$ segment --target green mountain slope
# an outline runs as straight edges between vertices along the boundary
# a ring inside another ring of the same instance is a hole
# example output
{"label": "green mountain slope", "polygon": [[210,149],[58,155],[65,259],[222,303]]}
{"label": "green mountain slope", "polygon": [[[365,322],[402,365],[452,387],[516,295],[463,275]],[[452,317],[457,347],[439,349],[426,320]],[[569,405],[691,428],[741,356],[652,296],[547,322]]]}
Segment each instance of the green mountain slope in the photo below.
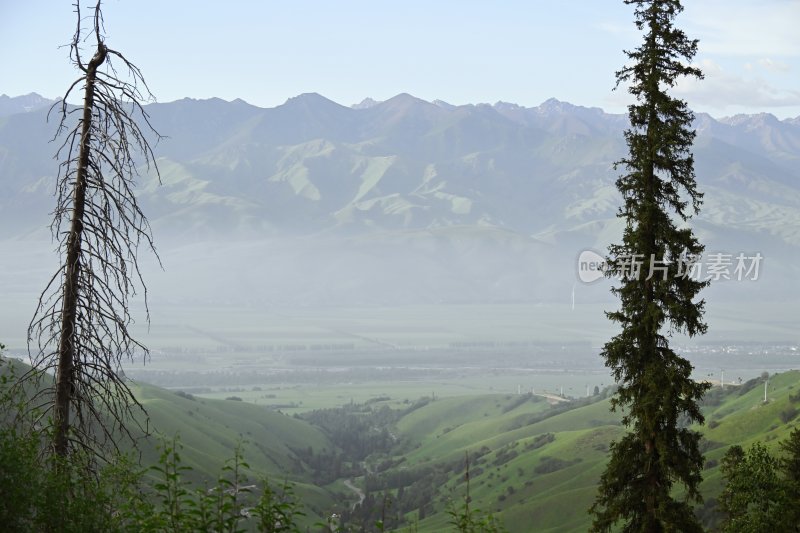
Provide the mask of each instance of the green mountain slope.
{"label": "green mountain slope", "polygon": [[[275,108],[263,109],[238,101],[188,99],[146,106],[154,125],[165,137],[155,148],[163,183],[143,168],[137,191],[167,265],[167,279],[153,294],[210,301],[218,298],[218,265],[208,265],[209,250],[219,250],[232,280],[248,280],[244,288],[230,281],[224,291],[229,301],[261,301],[284,304],[389,303],[456,301],[562,301],[575,281],[575,257],[585,248],[603,249],[618,234],[614,162],[624,155],[624,117],[551,100],[531,109],[509,104],[453,106],[428,102],[403,94],[361,110],[344,107],[317,94],[303,94]],[[795,301],[800,239],[799,192],[800,126],[797,121],[757,115],[718,120],[700,114],[695,148],[699,188],[706,193],[704,208],[694,223],[709,251],[730,254],[761,252],[770,271],[759,279],[758,290],[765,300]],[[7,254],[22,251],[21,241],[46,240],[58,163],[53,157],[54,124],[46,122],[46,109],[10,115],[0,120],[0,233]],[[183,288],[184,256],[193,274],[190,292],[180,293],[172,287]],[[512,249],[485,230],[492,227],[517,238]],[[10,275],[26,274],[37,264],[23,263],[18,255]],[[736,292],[709,289],[741,302],[750,298]],[[420,280],[431,281],[424,291],[414,290]],[[458,226],[456,234],[441,230]],[[737,283],[737,291],[753,285]],[[0,284],[10,276],[0,272]]]}
{"label": "green mountain slope", "polygon": [[[419,532],[449,531],[447,509],[462,502],[469,490],[471,508],[494,513],[512,533],[536,531],[585,531],[590,522],[586,511],[594,499],[597,482],[604,468],[610,442],[624,433],[619,414],[610,412],[608,400],[600,396],[566,402],[530,395],[475,395],[422,401],[412,405],[381,400],[343,410],[328,420],[348,421],[347,415],[369,422],[360,426],[373,436],[385,431],[390,437],[364,456],[351,456],[331,426],[285,415],[243,401],[206,399],[138,383],[134,391],[150,415],[150,427],[165,437],[180,436],[183,463],[193,469],[188,478],[201,485],[213,483],[238,444],[250,468],[246,476],[256,483],[265,475],[274,481],[288,480],[294,484],[311,522],[339,511],[351,526],[371,527],[385,497],[389,501],[387,525],[396,530],[418,521]],[[791,371],[711,390],[703,402],[708,424],[701,428],[706,464],[702,489],[706,503],[697,510],[707,527],[717,523],[716,500],[723,486],[719,463],[730,444],[746,446],[761,440],[774,453],[779,453],[779,443],[791,433],[800,414],[800,371]],[[319,475],[320,461],[342,462],[340,478],[319,487],[314,484]],[[158,456],[158,438],[139,441],[143,465],[156,464]],[[359,495],[348,483],[365,492],[364,509],[352,507]],[[468,460],[469,488],[466,477]]]}
{"label": "green mountain slope", "polygon": [[[447,473],[431,488],[430,501],[419,524],[420,531],[440,531],[448,525],[448,502],[462,502],[467,490],[464,465],[465,455],[469,455],[471,507],[494,513],[511,532],[550,531],[585,531],[590,522],[587,511],[594,499],[598,479],[604,469],[609,443],[624,433],[619,414],[610,413],[607,399],[580,406],[549,406],[541,399],[524,396],[483,396],[444,399],[432,402],[403,417],[396,425],[401,444],[395,452],[406,459],[399,466],[370,476],[366,485],[397,496],[398,487],[387,480],[397,479],[399,471],[425,472],[436,465]],[[703,447],[707,461],[702,489],[706,502],[698,511],[708,526],[719,519],[715,513],[716,499],[723,485],[718,463],[729,446],[735,444],[747,446],[756,441],[766,441],[769,448],[777,453],[779,443],[794,428],[800,405],[800,372],[794,371],[769,377],[768,402],[764,402],[764,379],[714,389],[707,396],[704,408],[708,425],[700,429],[704,435]],[[402,509],[412,521],[419,513]],[[423,485],[409,485],[419,490]]]}
{"label": "green mountain slope", "polygon": [[[318,517],[334,506],[336,500],[328,490],[314,485],[310,469],[294,451],[311,447],[318,451],[332,450],[336,448],[321,430],[303,421],[243,401],[202,399],[140,383],[134,392],[148,413],[150,427],[154,434],[169,439],[177,435],[182,446],[181,456],[183,464],[192,468],[188,477],[197,484],[213,483],[227,460],[231,458],[237,445],[241,448],[242,455],[250,466],[248,477],[255,483],[265,476],[276,482],[286,480],[293,483],[309,514]],[[154,464],[158,461],[158,437],[151,437],[139,442],[143,465]]]}

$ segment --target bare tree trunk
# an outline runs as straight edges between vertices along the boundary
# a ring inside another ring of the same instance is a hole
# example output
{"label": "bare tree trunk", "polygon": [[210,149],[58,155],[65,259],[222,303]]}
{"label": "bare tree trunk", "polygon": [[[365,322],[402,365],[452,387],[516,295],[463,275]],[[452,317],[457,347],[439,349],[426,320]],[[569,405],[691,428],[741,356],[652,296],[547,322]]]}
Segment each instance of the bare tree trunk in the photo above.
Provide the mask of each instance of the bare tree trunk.
{"label": "bare tree trunk", "polygon": [[[101,0],[94,1],[93,16],[82,17],[80,0],[74,2],[78,22],[71,46],[71,59],[81,73],[54,107],[60,117],[57,135],[66,137],[55,157],[61,160],[56,186],[56,203],[51,230],[60,250],[60,265],[42,293],[29,329],[29,351],[35,342],[39,352],[31,356],[33,366],[20,383],[54,373],[56,381],[37,387],[27,406],[50,424],[51,450],[56,456],[67,457],[75,450],[101,457],[109,446],[118,450],[118,441],[147,433],[146,414],[121,370],[122,361],[149,355],[146,347],[132,337],[130,327],[133,322],[128,299],[142,289],[147,310],[147,292],[138,263],[138,248],[143,243],[155,254],[150,227],[135,195],[136,180],[143,165],[159,174],[150,139],[159,139],[142,104],[153,99],[138,67],[104,42]],[[68,105],[71,93],[83,89],[83,108]],[[82,47],[95,40],[90,61],[81,60]]]}
{"label": "bare tree trunk", "polygon": [[74,368],[75,348],[73,340],[76,329],[78,309],[78,289],[81,270],[81,246],[91,139],[91,126],[97,68],[105,61],[107,50],[103,43],[98,43],[97,51],[88,64],[85,77],[86,81],[78,163],[73,195],[73,206],[71,223],[66,245],[66,268],[63,292],[63,303],[61,315],[61,331],[58,351],[59,355],[56,381],[54,450],[56,454],[63,457],[68,454],[68,436],[70,424],[70,408],[74,386]]}

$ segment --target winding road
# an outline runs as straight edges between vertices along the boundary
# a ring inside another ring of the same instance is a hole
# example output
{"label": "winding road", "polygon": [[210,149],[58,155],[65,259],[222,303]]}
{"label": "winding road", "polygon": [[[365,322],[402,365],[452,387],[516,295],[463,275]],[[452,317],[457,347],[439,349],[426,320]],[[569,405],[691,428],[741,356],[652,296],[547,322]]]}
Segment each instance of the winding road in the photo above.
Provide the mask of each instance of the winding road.
{"label": "winding road", "polygon": [[356,506],[362,504],[365,498],[365,493],[361,489],[354,485],[350,479],[348,479],[343,482],[349,489],[357,494],[359,501],[352,504],[351,510],[354,510]]}

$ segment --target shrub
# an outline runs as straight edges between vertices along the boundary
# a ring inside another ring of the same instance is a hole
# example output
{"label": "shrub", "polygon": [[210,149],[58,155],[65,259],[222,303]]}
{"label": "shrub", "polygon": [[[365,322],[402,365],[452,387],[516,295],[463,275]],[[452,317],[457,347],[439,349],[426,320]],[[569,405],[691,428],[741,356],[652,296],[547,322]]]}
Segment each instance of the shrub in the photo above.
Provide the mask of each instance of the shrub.
{"label": "shrub", "polygon": [[539,464],[534,468],[534,472],[538,474],[548,474],[568,467],[581,462],[581,458],[576,458],[570,461],[569,461],[547,456],[543,456],[541,459]]}
{"label": "shrub", "polygon": [[196,401],[196,398],[191,394],[181,390],[177,390],[179,391],[175,391],[175,394],[180,397],[194,401]]}
{"label": "shrub", "polygon": [[782,422],[786,424],[793,420],[798,415],[798,410],[794,407],[790,405],[785,408],[779,413],[779,417]]}

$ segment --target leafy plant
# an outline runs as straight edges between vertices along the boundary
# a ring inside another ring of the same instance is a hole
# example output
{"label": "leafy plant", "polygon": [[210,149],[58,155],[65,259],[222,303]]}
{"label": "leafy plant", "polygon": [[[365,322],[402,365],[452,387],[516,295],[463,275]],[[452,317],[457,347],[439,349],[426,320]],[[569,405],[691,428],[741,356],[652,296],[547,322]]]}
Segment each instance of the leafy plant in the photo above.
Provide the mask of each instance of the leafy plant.
{"label": "leafy plant", "polygon": [[457,531],[461,533],[505,533],[506,531],[498,519],[491,512],[484,512],[479,509],[470,507],[471,502],[470,489],[470,467],[469,456],[465,455],[465,473],[466,491],[461,504],[455,504],[452,499],[448,503],[446,512],[450,518],[448,523]]}
{"label": "leafy plant", "polygon": [[790,531],[793,526],[790,521],[789,508],[784,484],[779,474],[778,462],[761,443],[756,443],[745,452],[740,446],[731,446],[722,459],[722,472],[726,479],[726,485],[720,497],[720,509],[727,515],[722,527],[723,531],[733,533],[771,531]]}

